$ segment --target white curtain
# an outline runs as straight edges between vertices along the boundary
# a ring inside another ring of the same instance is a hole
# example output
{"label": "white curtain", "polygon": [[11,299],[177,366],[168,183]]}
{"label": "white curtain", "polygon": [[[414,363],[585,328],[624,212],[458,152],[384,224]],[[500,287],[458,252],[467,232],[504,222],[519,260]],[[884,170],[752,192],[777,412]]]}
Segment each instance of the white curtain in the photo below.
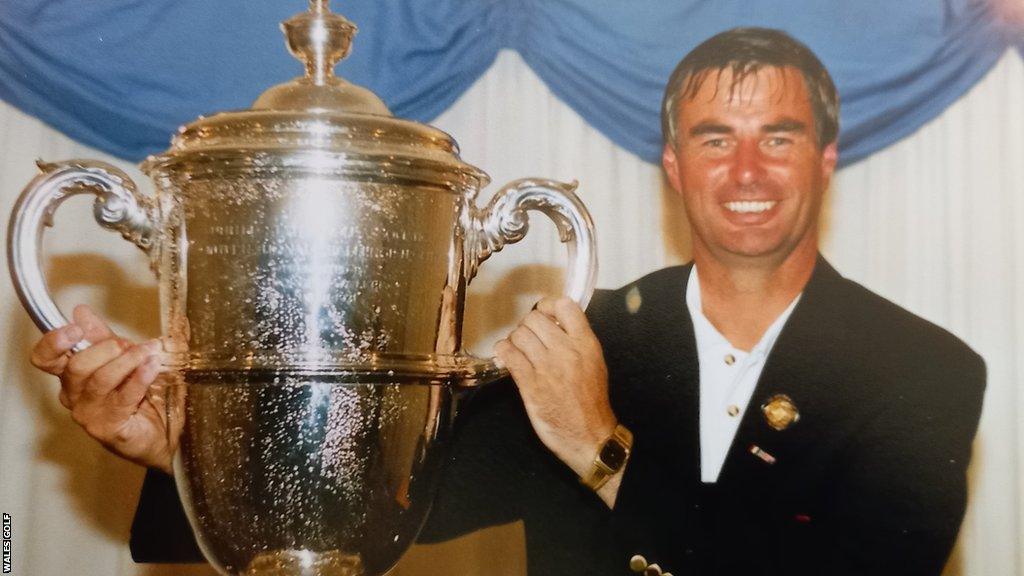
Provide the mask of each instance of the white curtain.
{"label": "white curtain", "polygon": [[[972,467],[970,509],[947,575],[989,576],[1024,575],[1021,476],[1024,459],[1024,433],[1017,423],[1024,399],[1024,290],[1024,66],[1015,52],[1008,55],[973,91],[912,137],[839,173],[826,210],[824,252],[842,273],[961,336],[985,357],[990,374],[985,409]],[[126,575],[212,574],[208,567],[134,566],[127,553],[127,535],[142,471],[111,456],[85,436],[56,401],[58,383],[28,366],[29,345],[38,337],[5,277],[0,280],[0,510],[12,516],[14,574],[49,576],[53,574]],[[453,134],[462,146],[464,158],[492,174],[496,184],[531,175],[581,181],[579,191],[596,221],[600,254],[599,287],[616,287],[647,272],[688,259],[687,225],[678,200],[664,188],[660,171],[610,143],[552,95],[514,53],[503,53],[492,69],[435,124]],[[154,281],[141,254],[117,236],[97,229],[85,199],[67,203],[45,243],[51,289],[67,311],[77,302],[90,302],[127,334],[140,338],[158,333],[158,304]],[[551,225],[534,218],[528,238],[487,260],[471,288],[467,309],[467,338],[472,349],[484,354],[542,294],[559,291],[564,254]],[[0,217],[5,222],[19,190],[34,176],[34,159],[96,158],[114,162],[144,181],[131,167],[78,144],[0,102]],[[520,526],[510,524],[446,544],[415,547],[394,572],[401,576],[436,574],[523,574],[525,563]],[[481,193],[482,204],[494,186]]]}

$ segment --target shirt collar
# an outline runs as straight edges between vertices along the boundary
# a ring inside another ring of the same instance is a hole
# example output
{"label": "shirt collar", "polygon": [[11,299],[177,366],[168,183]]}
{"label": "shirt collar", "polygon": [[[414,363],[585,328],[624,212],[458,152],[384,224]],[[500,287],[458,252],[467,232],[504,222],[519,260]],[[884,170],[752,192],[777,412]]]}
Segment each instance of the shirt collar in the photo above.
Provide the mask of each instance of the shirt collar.
{"label": "shirt collar", "polygon": [[[691,268],[685,295],[686,304],[694,325],[698,348],[705,344],[720,344],[736,349],[714,326],[703,313],[699,282],[696,263]],[[765,356],[770,352],[782,329],[802,296],[801,291],[767,329],[750,353]]]}

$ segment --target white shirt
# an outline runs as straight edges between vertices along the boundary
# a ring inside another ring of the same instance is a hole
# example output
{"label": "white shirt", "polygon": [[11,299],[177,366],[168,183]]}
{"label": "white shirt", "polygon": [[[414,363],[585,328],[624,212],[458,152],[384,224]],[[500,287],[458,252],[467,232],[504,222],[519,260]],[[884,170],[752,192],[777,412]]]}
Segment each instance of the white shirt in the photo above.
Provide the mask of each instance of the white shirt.
{"label": "white shirt", "polygon": [[704,483],[716,482],[741,420],[747,409],[756,385],[773,345],[800,298],[799,294],[765,332],[759,341],[749,353],[735,348],[712,324],[703,314],[697,269],[695,264],[691,270],[686,292],[686,303],[694,325],[699,367],[699,406],[701,478]]}

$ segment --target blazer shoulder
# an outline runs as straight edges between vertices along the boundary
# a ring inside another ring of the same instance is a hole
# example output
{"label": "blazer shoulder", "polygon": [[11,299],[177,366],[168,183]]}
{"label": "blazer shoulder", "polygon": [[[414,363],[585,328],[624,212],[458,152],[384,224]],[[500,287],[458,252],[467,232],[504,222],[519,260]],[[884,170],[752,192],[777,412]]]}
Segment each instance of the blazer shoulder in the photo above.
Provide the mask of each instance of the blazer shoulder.
{"label": "blazer shoulder", "polygon": [[976,376],[968,379],[984,384],[985,363],[981,356],[961,339],[942,327],[911,312],[875,293],[856,282],[843,278],[839,284],[841,292],[840,297],[845,304],[845,319],[851,337],[857,339],[876,360],[886,358],[899,365],[930,366],[937,370],[953,370],[958,373],[967,373]]}

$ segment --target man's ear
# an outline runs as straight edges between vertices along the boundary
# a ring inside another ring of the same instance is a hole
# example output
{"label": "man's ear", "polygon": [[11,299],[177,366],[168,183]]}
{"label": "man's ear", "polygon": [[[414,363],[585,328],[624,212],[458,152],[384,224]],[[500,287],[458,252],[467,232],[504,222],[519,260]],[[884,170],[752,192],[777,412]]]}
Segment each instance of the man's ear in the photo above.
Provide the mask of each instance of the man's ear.
{"label": "man's ear", "polygon": [[837,142],[833,140],[833,142],[825,146],[822,152],[822,177],[826,182],[830,181],[836,167],[838,159],[838,151]]}
{"label": "man's ear", "polygon": [[681,190],[681,184],[679,176],[678,161],[677,152],[671,143],[666,143],[663,148],[662,161],[663,168],[671,186],[678,194]]}

